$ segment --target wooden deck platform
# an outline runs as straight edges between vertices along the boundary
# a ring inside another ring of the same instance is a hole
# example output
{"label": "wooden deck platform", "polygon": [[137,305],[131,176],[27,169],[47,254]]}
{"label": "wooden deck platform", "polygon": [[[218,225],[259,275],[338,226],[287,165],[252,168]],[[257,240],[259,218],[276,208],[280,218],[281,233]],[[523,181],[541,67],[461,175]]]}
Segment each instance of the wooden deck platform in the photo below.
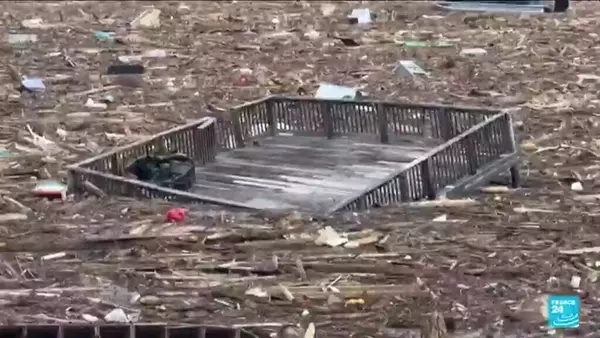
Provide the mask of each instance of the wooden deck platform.
{"label": "wooden deck platform", "polygon": [[251,144],[244,148],[220,153],[217,157],[216,162],[196,169],[197,181],[192,193],[244,203],[256,208],[267,209],[286,209],[290,208],[320,212],[330,208],[340,201],[359,192],[393,172],[399,169],[437,145],[420,141],[400,141],[387,145],[372,143],[365,143],[361,140],[346,138],[336,138],[331,140],[321,137],[282,134],[277,136],[261,138],[258,144]]}

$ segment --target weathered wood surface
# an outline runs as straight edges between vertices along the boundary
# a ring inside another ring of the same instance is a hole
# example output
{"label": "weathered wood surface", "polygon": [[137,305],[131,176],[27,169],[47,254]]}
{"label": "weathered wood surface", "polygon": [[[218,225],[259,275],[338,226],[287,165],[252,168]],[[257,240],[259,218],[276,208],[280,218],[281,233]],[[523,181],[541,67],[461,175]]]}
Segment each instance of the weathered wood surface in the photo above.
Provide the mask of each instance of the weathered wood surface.
{"label": "weathered wood surface", "polygon": [[391,145],[368,143],[346,138],[336,138],[330,141],[324,138],[292,135],[280,135],[259,140],[259,145],[251,144],[246,147],[219,154],[215,163],[204,167],[197,168],[197,183],[191,192],[249,204],[260,209],[278,209],[295,208],[304,210],[319,211],[327,210],[338,202],[361,191],[426,153],[432,147],[425,145],[405,142]]}

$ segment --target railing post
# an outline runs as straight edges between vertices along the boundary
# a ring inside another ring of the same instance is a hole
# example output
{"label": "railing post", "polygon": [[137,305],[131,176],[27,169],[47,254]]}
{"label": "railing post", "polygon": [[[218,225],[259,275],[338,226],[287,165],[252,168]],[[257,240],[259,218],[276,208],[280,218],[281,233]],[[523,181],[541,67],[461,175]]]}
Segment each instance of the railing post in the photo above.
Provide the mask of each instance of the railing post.
{"label": "railing post", "polygon": [[452,123],[452,119],[444,108],[439,108],[436,112],[438,124],[438,129],[439,127],[438,133],[439,137],[440,137],[446,141],[451,139],[454,135],[454,127]]}
{"label": "railing post", "polygon": [[236,110],[232,112],[231,118],[234,137],[236,143],[234,148],[242,148],[245,146],[244,143],[242,131],[241,127],[240,114],[238,110]]}
{"label": "railing post", "polygon": [[401,202],[409,202],[411,199],[408,181],[406,173],[402,173],[398,176],[399,182],[400,194],[400,198]]}
{"label": "railing post", "polygon": [[[118,159],[116,154],[112,154],[110,159],[111,167],[111,171],[110,173],[114,175],[120,176],[119,170],[119,166]],[[148,153],[147,155],[149,155]]]}
{"label": "railing post", "polygon": [[83,175],[77,171],[77,168],[70,168],[68,171],[68,190],[66,190],[70,193],[80,193],[83,189],[83,187],[85,179]]}
{"label": "railing post", "polygon": [[328,139],[332,139],[334,133],[333,118],[331,110],[332,110],[332,106],[331,102],[323,102],[321,106],[322,108],[322,114],[323,124],[325,135]]}
{"label": "railing post", "polygon": [[387,111],[385,110],[385,106],[380,103],[375,105],[375,106],[377,113],[378,126],[380,138],[380,143],[385,144],[389,144],[388,124]]}
{"label": "railing post", "polygon": [[[507,147],[509,151],[513,153],[518,151],[516,144],[516,140],[513,127],[513,123],[511,114],[507,112],[504,119],[505,123],[505,135],[502,135],[507,138]],[[519,165],[518,163],[510,167],[511,183],[511,187],[515,189],[520,186],[520,178]]]}
{"label": "railing post", "polygon": [[430,168],[430,158],[423,160],[420,164],[423,191],[426,195],[428,200],[434,200],[436,197],[435,185],[433,183],[433,179]]}
{"label": "railing post", "polygon": [[111,156],[111,174],[118,176],[123,176],[127,173],[125,173],[125,168],[128,164],[123,163],[124,159],[119,157],[116,153]]}
{"label": "railing post", "polygon": [[213,121],[208,128],[209,128],[208,134],[209,140],[208,144],[209,146],[209,159],[208,157],[209,162],[215,161],[218,151],[217,134],[216,129],[217,131],[216,121],[213,120]]}
{"label": "railing post", "polygon": [[365,210],[368,208],[367,203],[367,197],[366,199],[367,194],[364,194],[358,198],[357,204],[358,208],[359,211],[364,210]]}
{"label": "railing post", "polygon": [[277,118],[275,115],[274,108],[275,102],[270,98],[265,101],[266,113],[269,126],[269,136],[273,136],[277,135],[278,131],[277,124]]}
{"label": "railing post", "polygon": [[510,113],[506,113],[506,114],[503,119],[504,125],[503,131],[504,135],[502,135],[505,140],[505,144],[503,145],[505,146],[507,151],[509,152],[513,152],[517,151],[516,142],[513,126],[512,115],[511,117]]}
{"label": "railing post", "polygon": [[215,160],[217,152],[216,131],[216,121],[212,119],[207,121],[206,121],[194,129],[193,133],[195,140],[194,155],[194,159],[198,165],[204,165]]}
{"label": "railing post", "polygon": [[479,167],[479,159],[476,142],[475,138],[473,134],[468,134],[464,139],[464,150],[470,176],[471,175],[475,175]]}
{"label": "railing post", "polygon": [[198,126],[193,129],[194,145],[194,150],[193,157],[196,164],[200,163],[203,161],[204,151],[204,141],[202,130],[202,125],[201,125],[199,126]]}

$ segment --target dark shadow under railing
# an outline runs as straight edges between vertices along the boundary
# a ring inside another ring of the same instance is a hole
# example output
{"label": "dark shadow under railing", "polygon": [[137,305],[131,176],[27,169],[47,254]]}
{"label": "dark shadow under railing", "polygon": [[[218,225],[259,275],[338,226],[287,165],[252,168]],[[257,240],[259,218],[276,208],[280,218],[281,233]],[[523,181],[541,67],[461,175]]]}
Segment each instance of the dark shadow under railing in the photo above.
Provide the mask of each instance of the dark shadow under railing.
{"label": "dark shadow under railing", "polygon": [[231,201],[218,198],[191,193],[181,190],[172,189],[141,181],[111,174],[96,171],[91,169],[79,167],[70,168],[70,184],[82,187],[86,181],[102,189],[104,193],[137,198],[153,198],[186,203],[205,203],[232,207],[247,210],[260,210],[244,203],[238,203]]}

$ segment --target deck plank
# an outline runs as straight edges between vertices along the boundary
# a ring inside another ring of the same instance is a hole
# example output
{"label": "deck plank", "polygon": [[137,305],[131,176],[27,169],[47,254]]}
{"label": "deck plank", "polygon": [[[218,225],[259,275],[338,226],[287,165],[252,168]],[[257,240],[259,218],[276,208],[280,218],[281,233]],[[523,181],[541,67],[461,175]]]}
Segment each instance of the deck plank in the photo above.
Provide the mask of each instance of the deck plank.
{"label": "deck plank", "polygon": [[339,138],[328,140],[322,137],[296,136],[287,134],[260,139],[257,145],[250,145],[245,148],[220,153],[214,163],[196,169],[197,182],[192,192],[248,204],[263,209],[284,209],[291,208],[315,211],[324,211],[342,200],[359,192],[392,173],[404,167],[413,160],[423,155],[432,148],[412,143],[388,145],[366,143],[362,140]]}

